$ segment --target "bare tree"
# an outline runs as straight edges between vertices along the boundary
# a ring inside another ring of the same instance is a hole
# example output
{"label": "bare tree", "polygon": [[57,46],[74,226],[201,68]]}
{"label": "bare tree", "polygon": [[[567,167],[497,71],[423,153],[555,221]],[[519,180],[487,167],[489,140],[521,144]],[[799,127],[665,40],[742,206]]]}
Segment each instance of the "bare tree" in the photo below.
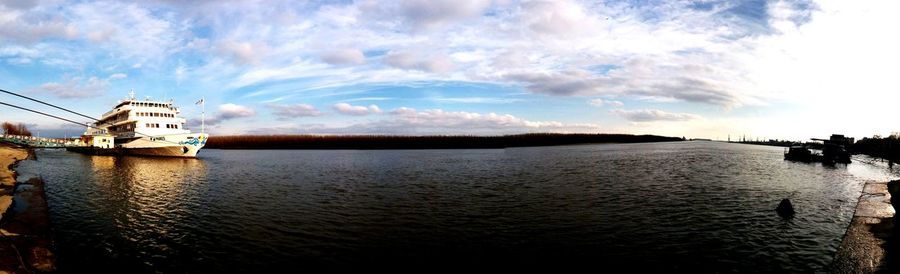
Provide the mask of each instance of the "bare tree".
{"label": "bare tree", "polygon": [[23,123],[14,124],[7,122],[5,122],[0,125],[5,134],[15,135],[32,136],[32,133],[28,130],[26,125]]}

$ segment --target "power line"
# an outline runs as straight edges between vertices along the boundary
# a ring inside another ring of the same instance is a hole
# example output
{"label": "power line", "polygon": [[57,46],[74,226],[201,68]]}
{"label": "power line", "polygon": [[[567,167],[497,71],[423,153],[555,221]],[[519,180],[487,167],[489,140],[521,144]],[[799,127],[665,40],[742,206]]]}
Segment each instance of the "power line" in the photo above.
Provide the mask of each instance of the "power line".
{"label": "power line", "polygon": [[[100,121],[99,120],[89,116],[69,110],[49,103],[36,99],[29,97],[16,93],[1,89],[0,88],[0,92],[6,93],[12,95],[29,100],[43,104],[52,107],[71,113],[77,115],[96,121]],[[54,117],[56,116],[51,116]]]}
{"label": "power line", "polygon": [[71,120],[57,116],[39,111],[26,108],[10,104],[4,102],[0,102],[0,104],[19,109],[43,115],[61,120],[80,125],[81,126],[85,126],[89,127],[96,128],[87,124],[82,124],[82,123]]}
{"label": "power line", "polygon": [[[75,124],[86,127],[104,130],[103,128],[92,126],[88,123],[82,123],[57,116],[43,112],[23,107],[10,104],[4,102],[0,102],[0,105],[3,105],[39,114]],[[49,106],[71,113],[94,120],[100,123],[100,120],[75,112],[64,108],[19,94],[0,89],[0,92],[6,93],[40,103]],[[134,134],[153,138],[154,136],[142,133],[137,131],[133,131]],[[166,143],[179,144],[177,143],[165,140],[155,140],[151,139],[151,142],[164,142]],[[110,125],[114,124],[110,122],[106,122],[103,124]]]}

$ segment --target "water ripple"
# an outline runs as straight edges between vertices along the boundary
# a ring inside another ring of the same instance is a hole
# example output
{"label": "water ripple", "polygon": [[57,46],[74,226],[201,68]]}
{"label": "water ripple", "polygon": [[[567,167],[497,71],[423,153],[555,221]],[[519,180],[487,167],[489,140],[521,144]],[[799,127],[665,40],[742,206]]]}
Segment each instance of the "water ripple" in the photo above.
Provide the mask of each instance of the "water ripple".
{"label": "water ripple", "polygon": [[[482,265],[521,268],[561,265],[583,266],[601,263],[608,268],[623,266],[633,270],[721,272],[815,272],[827,265],[851,217],[863,180],[886,180],[897,176],[875,163],[833,168],[782,161],[780,148],[704,142],[568,146],[480,150],[294,151],[239,151],[203,150],[201,159],[171,159],[85,156],[59,151],[39,151],[39,160],[20,164],[19,173],[44,175],[60,258],[60,267],[65,271],[121,270],[131,272],[278,272],[319,267],[334,270],[428,266],[458,268]],[[793,220],[782,220],[772,210],[784,198],[790,196],[798,212]]]}

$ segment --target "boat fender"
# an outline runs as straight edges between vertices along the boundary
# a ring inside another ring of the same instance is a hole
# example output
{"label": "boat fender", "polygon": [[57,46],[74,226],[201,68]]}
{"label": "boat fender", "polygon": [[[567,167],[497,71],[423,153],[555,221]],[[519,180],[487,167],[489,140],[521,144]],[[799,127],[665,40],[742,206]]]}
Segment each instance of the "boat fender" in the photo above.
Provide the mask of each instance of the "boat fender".
{"label": "boat fender", "polygon": [[189,148],[185,146],[183,146],[183,154],[185,154],[189,152]]}

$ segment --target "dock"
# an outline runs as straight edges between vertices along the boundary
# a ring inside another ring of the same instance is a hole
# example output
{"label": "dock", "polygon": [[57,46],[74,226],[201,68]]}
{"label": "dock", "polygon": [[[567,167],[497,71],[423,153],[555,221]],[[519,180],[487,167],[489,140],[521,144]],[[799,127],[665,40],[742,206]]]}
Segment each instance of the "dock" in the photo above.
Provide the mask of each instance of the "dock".
{"label": "dock", "polygon": [[0,137],[0,143],[5,143],[32,148],[63,148],[67,147],[80,146],[74,139],[67,139],[51,138],[30,136],[6,134],[2,134]]}
{"label": "dock", "polygon": [[893,239],[894,231],[894,218],[895,210],[891,201],[892,197],[889,185],[895,188],[900,187],[900,181],[889,182],[876,182],[872,181],[865,184],[854,214],[842,241],[836,252],[829,271],[831,273],[875,273],[879,272],[890,273],[897,271],[898,266],[891,264],[898,259],[891,257],[898,255],[891,253],[891,246],[896,244],[897,240]]}

